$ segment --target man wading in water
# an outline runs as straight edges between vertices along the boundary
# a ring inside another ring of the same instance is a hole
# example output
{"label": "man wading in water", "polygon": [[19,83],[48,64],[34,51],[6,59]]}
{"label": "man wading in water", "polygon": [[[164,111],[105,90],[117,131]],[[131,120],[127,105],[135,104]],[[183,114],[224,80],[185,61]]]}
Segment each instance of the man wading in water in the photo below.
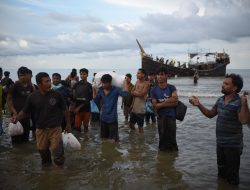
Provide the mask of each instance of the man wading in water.
{"label": "man wading in water", "polygon": [[160,67],[156,72],[158,84],[152,90],[151,97],[152,95],[152,102],[154,106],[157,111],[158,117],[158,122],[159,144],[159,150],[164,151],[178,151],[178,147],[176,139],[176,120],[175,107],[177,106],[178,102],[178,97],[176,87],[173,85],[168,83],[167,78],[167,69],[164,67]]}
{"label": "man wading in water", "polygon": [[249,110],[247,102],[247,96],[242,94],[241,98],[238,93],[240,92],[243,86],[243,81],[241,76],[234,74],[226,75],[223,83],[221,92],[225,95],[220,97],[210,111],[202,105],[197,97],[193,96],[189,100],[192,105],[197,106],[202,113],[209,118],[212,118],[218,115],[216,122],[216,128],[217,150],[217,155],[218,177],[225,178],[230,184],[239,185],[239,179],[240,157],[242,153],[243,145],[243,141],[242,124],[246,124],[249,120]]}
{"label": "man wading in water", "polygon": [[66,105],[64,99],[61,94],[51,89],[51,80],[48,74],[44,72],[41,72],[36,75],[36,81],[39,89],[31,94],[26,101],[23,108],[18,114],[13,116],[12,121],[14,123],[26,117],[31,113],[35,113],[36,125],[36,136],[37,148],[39,152],[42,159],[42,165],[45,166],[52,164],[50,149],[54,158],[54,162],[58,168],[63,168],[64,160],[64,153],[62,139],[62,130],[61,125],[63,118],[64,114],[67,122],[65,130],[69,133],[71,131],[70,122],[69,112]]}
{"label": "man wading in water", "polygon": [[139,133],[143,134],[144,132],[143,128],[144,122],[144,117],[146,112],[145,105],[146,100],[149,88],[149,82],[147,81],[145,81],[145,77],[146,73],[144,69],[140,68],[141,69],[138,69],[136,76],[137,76],[137,80],[134,87],[131,92],[131,95],[134,97],[133,102],[131,106],[131,110],[130,117],[129,126],[131,130],[135,130],[135,124],[137,123],[138,125]]}

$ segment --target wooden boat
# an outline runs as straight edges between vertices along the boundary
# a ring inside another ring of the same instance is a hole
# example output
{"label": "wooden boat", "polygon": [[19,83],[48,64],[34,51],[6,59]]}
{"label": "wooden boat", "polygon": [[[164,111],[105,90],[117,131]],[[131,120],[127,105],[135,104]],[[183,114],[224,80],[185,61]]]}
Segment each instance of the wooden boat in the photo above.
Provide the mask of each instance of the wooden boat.
{"label": "wooden boat", "polygon": [[[164,61],[164,58],[160,58],[153,59],[153,57],[145,52],[138,40],[136,39],[137,42],[140,49],[141,58],[142,62],[141,63],[141,67],[146,70],[147,73],[151,72],[156,74],[156,70],[160,67],[166,67],[168,71],[169,76],[181,76],[194,76],[194,73],[197,72],[199,76],[208,76],[210,77],[225,76],[226,72],[226,67],[230,62],[230,58],[228,54],[224,52],[224,51],[220,53],[216,52],[202,53],[189,53],[189,58],[191,59],[187,62],[181,64],[178,60],[177,65],[179,66],[176,66],[176,61],[172,60],[170,61],[168,60]],[[201,61],[201,57],[205,57],[205,61]]]}

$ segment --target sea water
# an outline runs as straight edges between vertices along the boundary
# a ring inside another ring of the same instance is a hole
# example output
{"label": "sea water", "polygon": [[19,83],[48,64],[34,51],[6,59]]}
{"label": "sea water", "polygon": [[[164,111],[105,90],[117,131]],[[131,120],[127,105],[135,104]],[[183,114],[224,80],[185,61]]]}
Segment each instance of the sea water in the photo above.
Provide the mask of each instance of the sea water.
{"label": "sea water", "polygon": [[[137,132],[131,132],[120,108],[121,104],[121,99],[119,99],[118,110],[119,133],[120,139],[120,143],[115,143],[100,139],[100,126],[98,122],[92,122],[88,133],[75,133],[82,146],[82,150],[69,153],[65,153],[66,158],[64,170],[58,171],[54,167],[48,168],[42,168],[40,156],[36,149],[35,141],[31,140],[29,143],[13,146],[7,133],[0,137],[0,189],[179,189],[249,189],[250,185],[250,130],[247,126],[243,125],[244,141],[244,146],[243,153],[241,157],[240,174],[240,183],[238,187],[231,186],[225,181],[217,178],[215,127],[216,118],[209,119],[202,115],[199,110],[188,103],[188,98],[193,95],[199,96],[200,100],[206,107],[211,108],[215,103],[218,97],[222,95],[220,91],[224,77],[202,77],[198,80],[198,84],[194,86],[192,77],[168,79],[169,83],[174,84],[177,88],[179,97],[188,107],[187,113],[185,119],[181,122],[177,121],[177,141],[179,148],[178,153],[164,152],[158,152],[158,136],[157,125],[152,123],[144,124],[144,135],[141,135]],[[236,73],[241,75],[244,80],[244,85],[243,90],[250,90],[250,70],[228,70],[227,73]],[[124,74],[130,71],[135,82],[136,76],[136,70],[121,70],[115,72]],[[61,72],[62,76],[66,77],[70,70],[51,70],[47,73]],[[9,121],[8,117],[4,116],[4,127],[5,133]]]}

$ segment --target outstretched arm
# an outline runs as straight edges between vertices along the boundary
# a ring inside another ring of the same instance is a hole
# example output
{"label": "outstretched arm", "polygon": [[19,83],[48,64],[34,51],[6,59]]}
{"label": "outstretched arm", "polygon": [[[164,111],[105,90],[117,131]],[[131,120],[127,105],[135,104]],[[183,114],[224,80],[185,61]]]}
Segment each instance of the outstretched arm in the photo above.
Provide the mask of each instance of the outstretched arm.
{"label": "outstretched arm", "polygon": [[189,100],[189,101],[193,106],[197,106],[199,109],[206,117],[211,118],[212,118],[217,115],[217,111],[215,107],[214,107],[210,110],[206,108],[201,104],[199,100],[196,96],[192,96]]}

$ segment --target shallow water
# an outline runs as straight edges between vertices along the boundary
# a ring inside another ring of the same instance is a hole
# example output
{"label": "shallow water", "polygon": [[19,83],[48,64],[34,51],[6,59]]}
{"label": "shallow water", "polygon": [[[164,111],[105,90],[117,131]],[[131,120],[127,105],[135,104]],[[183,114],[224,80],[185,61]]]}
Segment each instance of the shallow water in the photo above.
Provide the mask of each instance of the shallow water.
{"label": "shallow water", "polygon": [[[113,189],[202,189],[249,189],[250,185],[250,129],[244,125],[244,146],[243,153],[241,157],[240,178],[240,185],[236,187],[229,185],[225,181],[217,179],[216,149],[215,138],[215,122],[216,118],[208,119],[199,112],[197,108],[191,106],[188,102],[188,96],[194,94],[198,94],[205,106],[212,107],[216,100],[220,94],[221,78],[211,79],[200,79],[197,86],[193,86],[191,77],[184,79],[171,79],[170,82],[176,85],[181,99],[189,107],[184,122],[177,122],[177,140],[179,148],[178,153],[164,152],[158,152],[158,134],[156,124],[144,124],[144,135],[140,135],[136,132],[130,132],[121,110],[118,108],[119,122],[119,130],[120,142],[116,143],[100,139],[99,123],[91,123],[90,129],[88,133],[75,133],[82,146],[82,150],[74,152],[66,152],[66,160],[64,170],[58,170],[53,167],[47,168],[41,168],[41,160],[33,140],[25,144],[12,146],[9,137],[6,133],[0,137],[0,189]],[[5,132],[9,118],[4,118],[4,128]],[[120,108],[121,99],[119,99],[119,108]]]}
{"label": "shallow water", "polygon": [[[66,152],[65,170],[57,170],[53,167],[49,168],[42,168],[40,162],[40,157],[36,149],[34,141],[21,145],[11,146],[10,139],[6,133],[1,137],[0,144],[0,169],[1,173],[0,177],[1,189],[109,189],[136,189],[140,188],[151,189],[227,189],[234,188],[222,180],[217,181],[217,173],[215,143],[215,119],[210,120],[201,115],[198,111],[187,104],[189,106],[187,115],[184,121],[178,124],[177,137],[179,148],[179,153],[163,152],[158,152],[158,132],[155,124],[151,124],[145,125],[145,135],[140,135],[136,132],[130,132],[127,125],[122,116],[119,119],[120,126],[119,128],[120,142],[116,143],[105,140],[101,140],[99,136],[99,123],[92,123],[88,133],[76,133],[76,135],[82,145],[82,150],[71,153]],[[238,189],[248,189],[250,185],[249,179],[250,175],[250,142],[249,138],[250,134],[250,130],[246,126],[244,129],[244,150],[241,160],[241,165],[240,172],[241,182]],[[3,119],[7,122],[9,119]],[[119,115],[123,115],[120,111]]]}

